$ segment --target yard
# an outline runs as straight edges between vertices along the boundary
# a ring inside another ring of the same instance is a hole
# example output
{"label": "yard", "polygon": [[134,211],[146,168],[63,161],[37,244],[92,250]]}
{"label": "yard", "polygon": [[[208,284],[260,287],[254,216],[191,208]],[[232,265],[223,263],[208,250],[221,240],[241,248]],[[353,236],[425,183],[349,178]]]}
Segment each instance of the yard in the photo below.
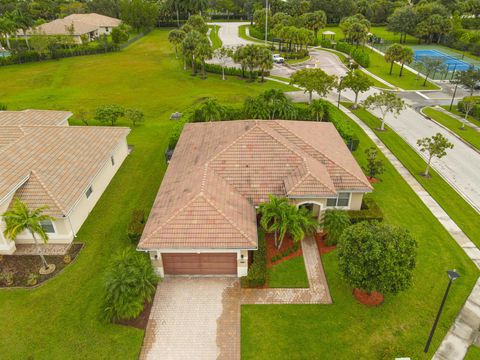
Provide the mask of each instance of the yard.
{"label": "yard", "polygon": [[[352,290],[339,276],[337,265],[336,251],[323,255],[322,259],[333,301],[333,305],[257,305],[242,306],[242,359],[315,359],[391,359],[395,357],[409,356],[415,359],[426,359],[431,357],[469,293],[479,273],[473,264],[389,163],[372,195],[382,208],[387,221],[408,228],[416,238],[419,246],[413,288],[396,296],[387,296],[384,304],[377,308],[368,308],[356,302],[352,294]],[[453,287],[448,299],[428,356],[423,355],[423,349],[448,280],[446,270],[454,267],[461,272],[462,278]],[[365,161],[364,150],[373,144],[357,125],[351,123],[360,139],[360,147],[354,154],[363,165]],[[339,116],[346,116],[331,108]]]}
{"label": "yard", "polygon": [[[114,103],[137,108],[145,112],[146,122],[133,130],[127,141],[135,148],[113,180],[78,235],[78,241],[86,244],[77,260],[56,278],[34,290],[0,290],[0,322],[4,330],[0,339],[1,359],[137,359],[142,342],[143,331],[133,328],[102,323],[99,319],[99,311],[102,298],[102,276],[112,254],[129,245],[125,231],[132,210],[138,208],[150,209],[165,170],[164,152],[172,123],[168,118],[173,111],[182,111],[207,97],[214,96],[227,103],[237,103],[249,95],[254,95],[268,88],[292,89],[277,83],[248,83],[231,78],[223,82],[219,75],[210,75],[206,81],[181,70],[181,64],[175,60],[172,47],[167,41],[167,30],[159,30],[151,33],[122,52],[0,68],[0,97],[10,110],[30,108],[70,110],[74,113],[83,108],[92,113],[98,105]],[[120,121],[120,125],[131,125]],[[92,120],[91,125],[99,124]]]}

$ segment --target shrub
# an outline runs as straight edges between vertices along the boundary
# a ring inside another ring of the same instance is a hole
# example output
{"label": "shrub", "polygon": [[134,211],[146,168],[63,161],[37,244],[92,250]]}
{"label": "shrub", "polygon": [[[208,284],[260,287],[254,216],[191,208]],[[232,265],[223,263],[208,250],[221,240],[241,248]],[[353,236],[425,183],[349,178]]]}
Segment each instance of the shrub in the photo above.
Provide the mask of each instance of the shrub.
{"label": "shrub", "polygon": [[130,248],[123,251],[113,259],[107,270],[104,282],[103,316],[105,320],[110,321],[126,320],[136,318],[143,310],[145,302],[151,302],[159,279],[155,273],[150,261],[144,254]]}
{"label": "shrub", "polygon": [[345,42],[341,41],[339,42],[338,42],[336,46],[336,50],[340,51],[349,55],[354,59],[357,63],[366,68],[369,67],[370,63],[370,59],[369,55],[365,50],[361,48],[357,48]]}
{"label": "shrub", "polygon": [[64,264],[68,264],[71,263],[72,260],[71,255],[67,254],[63,257],[63,260]]}
{"label": "shrub", "polygon": [[175,148],[181,134],[183,130],[184,124],[188,121],[184,119],[185,120],[180,120],[176,122],[174,126],[172,128],[169,137],[168,150],[172,150]]}
{"label": "shrub", "polygon": [[13,284],[14,280],[14,276],[13,272],[9,271],[1,273],[0,274],[0,281],[2,281],[6,286],[10,286]]}
{"label": "shrub", "polygon": [[132,244],[137,245],[140,239],[144,229],[145,225],[145,211],[137,209],[132,212],[131,218],[130,222],[127,227],[127,235]]}
{"label": "shrub", "polygon": [[103,105],[96,108],[95,115],[95,119],[102,123],[110,123],[111,126],[114,126],[119,118],[124,116],[125,112],[124,108],[118,105],[113,104],[109,105]]}
{"label": "shrub", "polygon": [[260,287],[264,285],[266,281],[267,275],[266,250],[265,236],[263,231],[259,229],[258,232],[258,249],[254,253],[253,258],[253,262],[249,267],[247,276],[241,277],[241,283],[242,287]]}
{"label": "shrub", "polygon": [[37,284],[38,280],[38,275],[34,273],[29,273],[28,277],[27,278],[26,282],[28,286],[33,286]]}
{"label": "shrub", "polygon": [[325,39],[323,40],[321,40],[320,43],[321,47],[325,48],[329,48],[329,49],[333,48],[333,44],[331,40]]}
{"label": "shrub", "polygon": [[7,105],[3,103],[0,103],[0,111],[6,111],[7,109]]}
{"label": "shrub", "polygon": [[343,233],[345,229],[351,225],[350,220],[348,215],[345,211],[341,210],[329,210],[325,212],[323,228],[327,235],[325,242],[327,246],[332,246],[337,244],[338,240]]}
{"label": "shrub", "polygon": [[374,221],[379,222],[383,221],[383,213],[380,208],[374,200],[373,198],[369,197],[364,197],[361,208],[361,210],[348,210],[347,213],[349,217],[352,224],[354,224],[365,221],[372,222]]}
{"label": "shrub", "polygon": [[[205,63],[205,71],[206,71],[211,73],[222,74],[222,68],[221,66],[217,64],[213,64]],[[225,75],[238,76],[242,76],[242,70],[238,68],[232,67],[224,67]],[[259,71],[254,71],[253,74],[253,78],[257,78],[261,75]],[[265,71],[265,76],[269,76],[269,71]],[[198,65],[197,68],[199,68]]]}
{"label": "shrub", "polygon": [[339,269],[342,276],[350,285],[363,291],[371,292],[376,291],[383,294],[395,294],[408,288],[411,284],[416,261],[416,250],[417,244],[415,240],[406,229],[396,227],[383,223],[362,222],[349,227],[343,233],[338,244],[338,257]]}

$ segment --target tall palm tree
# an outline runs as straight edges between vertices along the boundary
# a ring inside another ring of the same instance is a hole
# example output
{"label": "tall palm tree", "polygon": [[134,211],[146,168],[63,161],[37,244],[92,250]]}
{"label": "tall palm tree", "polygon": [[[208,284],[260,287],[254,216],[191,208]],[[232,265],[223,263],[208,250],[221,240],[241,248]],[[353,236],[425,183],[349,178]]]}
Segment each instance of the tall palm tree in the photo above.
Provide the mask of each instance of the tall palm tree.
{"label": "tall palm tree", "polygon": [[192,30],[186,34],[186,36],[182,43],[182,50],[185,57],[189,57],[191,62],[192,70],[192,75],[196,75],[195,56],[196,56],[195,51],[196,48],[198,43],[202,40],[202,36],[198,31],[194,30]]}
{"label": "tall palm tree", "polygon": [[316,121],[323,121],[323,117],[325,116],[325,110],[326,110],[324,102],[320,100],[313,100],[309,106],[311,112],[314,117],[315,117]]}
{"label": "tall palm tree", "polygon": [[26,35],[26,31],[33,26],[34,22],[32,15],[31,15],[26,2],[20,2],[17,8],[13,13],[13,19],[18,28],[20,28],[23,32],[27,47],[30,51],[30,45],[28,39]]}
{"label": "tall palm tree", "polygon": [[410,47],[404,46],[401,53],[399,57],[399,59],[401,63],[401,67],[399,75],[401,77],[403,72],[404,66],[405,64],[409,64],[413,62],[414,58],[414,53],[412,49]]}
{"label": "tall palm tree", "polygon": [[311,211],[303,206],[298,208],[294,205],[289,204],[287,210],[281,215],[283,215],[280,221],[279,230],[280,228],[279,235],[280,241],[278,247],[279,250],[283,244],[284,237],[287,233],[290,234],[294,242],[297,242],[303,240],[305,236],[313,234],[320,225],[317,219],[313,217]]}
{"label": "tall palm tree", "polygon": [[218,100],[213,98],[209,98],[202,104],[199,110],[201,119],[204,121],[217,121],[221,120],[224,116],[225,110],[221,104],[219,104]]}
{"label": "tall palm tree", "polygon": [[284,217],[284,215],[290,206],[286,198],[278,198],[269,194],[269,201],[264,203],[260,204],[257,210],[257,214],[261,215],[260,224],[266,232],[274,232],[275,247],[278,243],[278,234],[281,229],[281,221]]}
{"label": "tall palm tree", "polygon": [[195,57],[200,60],[202,68],[202,72],[201,75],[202,79],[206,79],[205,64],[205,60],[210,59],[212,58],[213,54],[213,49],[211,45],[206,37],[203,37],[201,41],[197,43],[197,44],[194,50]]}
{"label": "tall palm tree", "polygon": [[11,34],[16,31],[16,27],[15,23],[8,14],[7,14],[2,17],[0,17],[0,35],[6,39],[7,49],[11,49],[10,41],[9,39]]}
{"label": "tall palm tree", "polygon": [[389,75],[392,75],[393,67],[395,61],[399,61],[401,58],[401,54],[402,56],[403,49],[402,45],[398,44],[391,44],[393,45],[389,46],[385,53],[384,58],[386,62],[390,62],[391,64],[390,68]]}
{"label": "tall palm tree", "polygon": [[265,70],[269,70],[273,68],[273,61],[272,54],[270,50],[266,48],[261,48],[260,50],[259,48],[258,59],[258,65],[260,69],[261,73],[261,82],[264,82],[264,76]]}
{"label": "tall palm tree", "polygon": [[173,44],[175,48],[175,53],[177,59],[178,57],[178,45],[180,45],[185,38],[186,34],[183,30],[173,29],[175,30],[170,31],[168,37],[169,42]]}
{"label": "tall palm tree", "polygon": [[36,235],[37,233],[46,245],[49,239],[47,234],[41,225],[41,221],[53,220],[53,218],[43,213],[46,207],[43,207],[31,210],[24,202],[17,198],[15,199],[11,210],[7,211],[2,215],[6,226],[3,233],[5,237],[11,240],[15,240],[20,233],[27,230],[32,235],[37,251],[41,258],[45,270],[50,269],[53,264],[49,266],[45,258],[41,253]]}

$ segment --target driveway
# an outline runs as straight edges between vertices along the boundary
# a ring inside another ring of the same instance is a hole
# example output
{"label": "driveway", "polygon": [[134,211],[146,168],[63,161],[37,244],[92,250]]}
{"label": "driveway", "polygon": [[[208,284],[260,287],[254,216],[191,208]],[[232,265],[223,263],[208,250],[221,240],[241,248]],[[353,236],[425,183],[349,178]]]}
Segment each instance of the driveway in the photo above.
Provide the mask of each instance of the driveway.
{"label": "driveway", "polygon": [[218,35],[222,42],[223,46],[231,47],[235,47],[235,46],[248,44],[253,42],[246,40],[238,36],[239,26],[244,25],[250,24],[250,22],[209,22],[208,25],[215,25],[220,27],[219,30]]}

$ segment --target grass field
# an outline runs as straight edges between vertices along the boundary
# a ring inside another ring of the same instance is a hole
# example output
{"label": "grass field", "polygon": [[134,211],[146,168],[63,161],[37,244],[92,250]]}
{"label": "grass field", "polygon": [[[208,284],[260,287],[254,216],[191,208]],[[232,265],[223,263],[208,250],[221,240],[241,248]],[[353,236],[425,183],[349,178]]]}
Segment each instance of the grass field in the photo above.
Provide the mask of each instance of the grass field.
{"label": "grass field", "polygon": [[[387,42],[400,42],[400,34],[396,34],[390,31],[384,26],[376,27],[371,27],[370,32],[376,36],[383,39]],[[323,31],[332,31],[336,33],[335,40],[339,40],[344,38],[343,32],[341,30],[338,26],[331,27],[329,26],[320,30],[317,37],[321,40]],[[414,37],[410,35],[407,35],[406,44],[413,44],[418,43],[418,40]]]}
{"label": "grass field", "polygon": [[470,127],[465,125],[465,127],[461,130],[462,123],[458,120],[441,111],[437,110],[433,108],[424,108],[423,111],[425,114],[449,129],[465,141],[479,150],[480,150],[480,133],[476,131]]}
{"label": "grass field", "polygon": [[211,30],[209,36],[212,43],[212,47],[215,49],[222,47],[222,42],[218,35],[219,26],[212,25],[208,25]]}
{"label": "grass field", "polygon": [[[356,302],[352,295],[352,290],[340,277],[337,264],[337,255],[335,251],[322,256],[323,263],[333,301],[333,305],[248,305],[242,307],[242,359],[392,359],[396,357],[410,357],[414,359],[430,359],[469,294],[479,272],[454,241],[390,164],[386,162],[386,170],[371,196],[379,203],[388,222],[408,228],[418,242],[418,256],[412,288],[395,296],[387,296],[384,304],[376,308],[368,308]],[[423,349],[448,281],[446,269],[457,268],[462,274],[460,281],[454,285],[448,299],[429,353],[424,356]],[[352,123],[360,142],[360,147],[354,154],[361,164],[365,164],[364,150],[373,144],[358,126]],[[347,116],[332,107],[333,116]]]}
{"label": "grass field", "polygon": [[480,359],[480,348],[473,345],[472,344],[469,349],[464,360],[476,360]]}
{"label": "grass field", "polygon": [[[182,64],[176,60],[167,38],[168,30],[160,30],[151,33],[121,52],[0,68],[0,97],[11,111],[29,108],[71,110],[87,109],[91,115],[98,105],[114,103],[137,108],[145,112],[146,122],[134,129],[127,140],[134,148],[78,234],[77,240],[86,244],[75,263],[54,279],[36,290],[0,290],[0,321],[3,330],[0,339],[1,359],[138,359],[144,331],[128,327],[103,323],[99,320],[104,269],[113,254],[130,245],[124,233],[132,210],[138,208],[150,209],[165,171],[164,153],[172,123],[169,119],[170,113],[184,110],[208,97],[216,97],[224,103],[239,103],[248,95],[255,95],[269,88],[292,89],[287,86],[273,82],[249,83],[231,77],[223,82],[219,75],[210,75],[205,81],[182,70]],[[119,125],[131,125],[120,121]]]}
{"label": "grass field", "polygon": [[[446,105],[445,106],[441,106],[448,111],[452,112],[454,114],[463,118],[466,115],[458,111],[458,110],[456,105],[453,106],[451,110],[450,111],[450,106]],[[476,119],[470,115],[467,117],[468,121],[469,121],[477,126],[480,126],[480,120]]]}
{"label": "grass field", "polygon": [[270,288],[308,288],[309,286],[308,278],[306,272],[304,260],[303,256],[299,256],[285,261],[273,266],[268,270],[268,283]]}
{"label": "grass field", "polygon": [[431,178],[427,179],[420,175],[426,167],[426,162],[398,135],[387,126],[388,131],[380,132],[376,130],[380,125],[380,120],[369,112],[362,108],[352,112],[356,115],[372,129],[383,142],[402,163],[425,189],[440,205],[472,241],[478,246],[480,246],[480,228],[476,225],[480,223],[480,214],[475,211],[441,176],[432,169],[430,171]]}

